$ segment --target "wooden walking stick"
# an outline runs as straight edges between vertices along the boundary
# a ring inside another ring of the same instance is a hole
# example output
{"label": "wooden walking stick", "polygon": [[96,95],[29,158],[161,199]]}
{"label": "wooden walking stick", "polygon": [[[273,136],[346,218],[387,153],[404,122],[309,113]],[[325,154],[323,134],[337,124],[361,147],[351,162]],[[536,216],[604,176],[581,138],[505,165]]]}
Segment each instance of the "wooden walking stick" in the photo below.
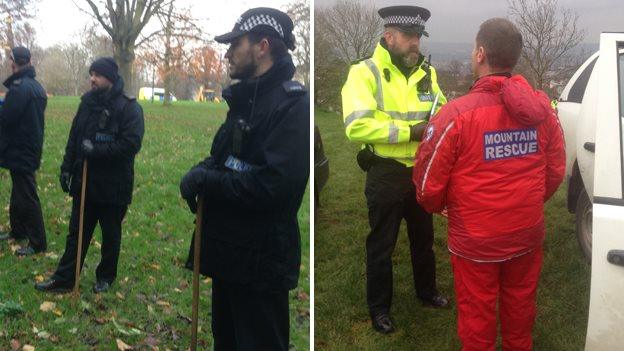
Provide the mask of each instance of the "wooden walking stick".
{"label": "wooden walking stick", "polygon": [[87,159],[83,159],[83,163],[82,178],[81,191],[80,204],[79,221],[78,242],[76,263],[75,276],[75,283],[73,292],[76,299],[78,299],[79,295],[79,286],[81,266],[82,245],[83,239],[84,215],[85,202],[86,194],[86,189],[87,175],[88,163]]}
{"label": "wooden walking stick", "polygon": [[191,351],[197,351],[198,318],[199,290],[199,274],[200,258],[201,238],[203,206],[203,195],[200,195],[198,201],[196,213],[196,223],[194,239],[193,268],[192,304],[192,332]]}

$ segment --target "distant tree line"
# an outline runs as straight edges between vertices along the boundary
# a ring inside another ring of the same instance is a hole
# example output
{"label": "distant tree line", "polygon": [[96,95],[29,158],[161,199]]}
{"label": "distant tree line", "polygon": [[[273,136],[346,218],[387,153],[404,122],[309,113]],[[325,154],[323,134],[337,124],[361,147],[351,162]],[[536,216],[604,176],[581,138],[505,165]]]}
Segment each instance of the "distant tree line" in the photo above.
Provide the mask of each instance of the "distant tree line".
{"label": "distant tree line", "polygon": [[[36,15],[39,0],[0,0],[0,41],[2,45],[0,52],[0,77],[10,76],[10,66],[8,62],[11,47],[22,45],[31,49],[33,63],[36,67],[38,78],[49,94],[58,95],[80,95],[89,88],[88,69],[91,60],[101,56],[114,56],[120,67],[120,72],[126,83],[126,91],[130,94],[138,94],[139,87],[165,87],[164,104],[168,104],[172,95],[180,99],[194,99],[200,87],[214,90],[219,97],[221,90],[230,83],[223,55],[224,50],[211,41],[190,7],[181,7],[181,2],[174,0],[137,0],[129,1],[79,0],[73,1],[82,11],[92,16],[93,22],[78,32],[70,43],[43,48],[36,45],[36,34],[31,24]],[[290,14],[295,24],[295,33],[297,44],[293,57],[298,70],[297,78],[308,85],[310,61],[309,25],[310,21],[309,2],[305,0],[295,0],[283,10]],[[146,33],[146,25],[151,21],[158,24],[152,32]]]}
{"label": "distant tree line", "polygon": [[[340,110],[341,102],[340,91],[352,62],[370,56],[381,37],[383,26],[374,3],[363,0],[338,0],[333,6],[315,9],[315,104],[330,110]],[[520,62],[516,69],[517,73],[523,74],[536,88],[544,90],[554,98],[557,93],[550,83],[567,81],[589,53],[576,54],[574,50],[582,42],[586,31],[579,27],[577,14],[571,10],[560,7],[557,0],[508,0],[508,16],[518,27],[523,35],[525,45]],[[470,66],[458,61],[453,61],[443,65],[433,64],[437,70],[439,83],[445,93],[451,98],[465,94],[469,89],[473,81]]]}

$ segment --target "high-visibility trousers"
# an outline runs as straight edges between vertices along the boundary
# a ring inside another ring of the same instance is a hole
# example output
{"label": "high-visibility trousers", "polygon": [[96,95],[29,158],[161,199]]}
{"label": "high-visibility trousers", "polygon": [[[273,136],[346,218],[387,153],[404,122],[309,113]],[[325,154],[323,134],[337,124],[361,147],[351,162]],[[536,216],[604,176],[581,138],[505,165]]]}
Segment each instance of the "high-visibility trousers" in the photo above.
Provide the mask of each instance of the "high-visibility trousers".
{"label": "high-visibility trousers", "polygon": [[536,292],[543,259],[542,246],[530,252],[518,257],[502,262],[478,262],[455,255],[451,255],[451,260],[453,271],[458,313],[458,334],[462,344],[462,351],[495,351],[497,336],[497,302],[501,325],[502,343],[503,350],[508,351],[532,350],[532,329],[535,321],[536,311]]}

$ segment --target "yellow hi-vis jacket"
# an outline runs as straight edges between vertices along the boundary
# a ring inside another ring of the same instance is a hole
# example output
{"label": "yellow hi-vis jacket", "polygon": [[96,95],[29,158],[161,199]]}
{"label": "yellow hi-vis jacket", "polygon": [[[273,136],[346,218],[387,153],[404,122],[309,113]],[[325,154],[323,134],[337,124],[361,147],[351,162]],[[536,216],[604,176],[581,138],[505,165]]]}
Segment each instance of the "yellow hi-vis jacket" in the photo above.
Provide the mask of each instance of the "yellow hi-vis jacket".
{"label": "yellow hi-vis jacket", "polygon": [[409,167],[414,166],[414,159],[419,143],[410,141],[410,126],[425,122],[432,108],[435,97],[439,92],[437,110],[447,101],[438,85],[436,72],[433,67],[429,67],[431,80],[430,91],[418,91],[418,82],[426,77],[426,61],[421,64],[408,80],[392,62],[389,52],[379,43],[371,58],[359,62],[351,66],[347,80],[342,89],[343,117],[347,136],[349,140],[369,145],[372,151],[380,157],[395,159]]}

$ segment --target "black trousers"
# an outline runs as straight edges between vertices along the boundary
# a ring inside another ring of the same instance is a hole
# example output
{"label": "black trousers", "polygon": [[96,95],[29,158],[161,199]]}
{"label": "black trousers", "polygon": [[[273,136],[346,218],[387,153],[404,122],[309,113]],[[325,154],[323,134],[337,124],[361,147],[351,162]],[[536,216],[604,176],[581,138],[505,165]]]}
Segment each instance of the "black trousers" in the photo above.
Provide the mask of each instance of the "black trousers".
{"label": "black trousers", "polygon": [[36,251],[45,251],[47,247],[46,235],[44,225],[40,201],[37,192],[37,187],[34,173],[26,173],[10,171],[12,183],[12,188],[9,213],[12,236],[17,239],[28,239],[31,247]]}
{"label": "black trousers", "polygon": [[289,316],[288,293],[286,289],[273,291],[255,290],[243,285],[229,283],[219,279],[214,279],[212,289],[212,329],[214,340],[214,351],[231,351],[264,350],[287,351],[289,346]]}
{"label": "black trousers", "polygon": [[[84,217],[83,240],[81,262],[81,270],[96,224],[99,222],[102,232],[101,260],[96,270],[96,277],[98,281],[102,280],[111,283],[116,279],[120,249],[121,237],[121,225],[127,210],[127,205],[98,204],[86,202],[85,205]],[[74,283],[78,242],[80,201],[77,197],[73,200],[71,217],[69,227],[69,233],[67,237],[65,251],[53,276],[54,279],[72,284]]]}
{"label": "black trousers", "polygon": [[367,172],[365,193],[369,212],[369,222],[371,230],[367,238],[366,247],[367,302],[372,316],[382,313],[389,313],[393,293],[392,262],[391,257],[396,244],[402,218],[406,221],[409,241],[414,283],[417,295],[420,299],[427,299],[437,294],[436,285],[436,278],[435,257],[432,249],[433,241],[433,230],[432,215],[424,211],[416,200],[414,185],[411,180],[412,169],[404,166],[394,161],[377,161]]}

